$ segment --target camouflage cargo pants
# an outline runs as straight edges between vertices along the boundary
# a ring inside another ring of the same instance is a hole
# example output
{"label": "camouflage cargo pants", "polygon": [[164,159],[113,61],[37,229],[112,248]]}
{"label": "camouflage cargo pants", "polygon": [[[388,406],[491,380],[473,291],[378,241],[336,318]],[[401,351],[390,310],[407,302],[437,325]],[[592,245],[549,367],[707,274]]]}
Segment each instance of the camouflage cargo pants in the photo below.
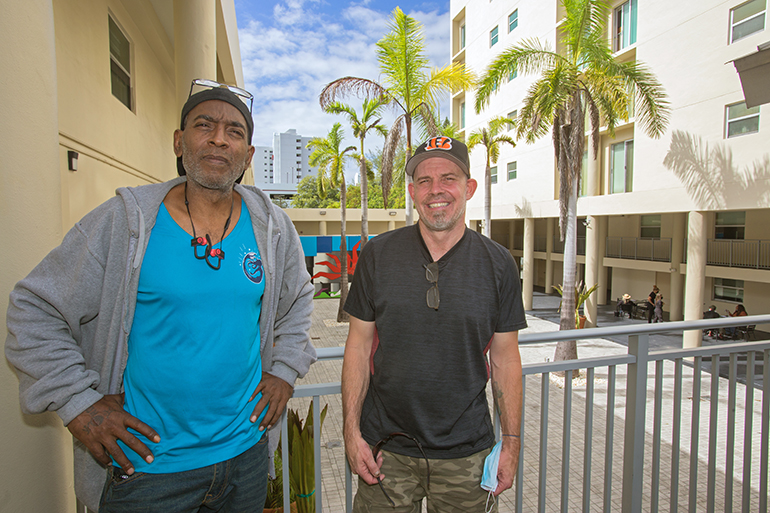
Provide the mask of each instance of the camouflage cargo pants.
{"label": "camouflage cargo pants", "polygon": [[[382,451],[383,461],[381,472],[384,476],[382,483],[389,496],[397,506],[393,508],[378,485],[368,485],[359,478],[358,489],[354,502],[353,513],[420,513],[423,498],[427,498],[427,513],[484,513],[488,495],[480,486],[483,470],[484,459],[491,452],[491,448],[466,458],[452,459],[430,459],[430,488],[427,487],[427,472],[425,460]],[[490,511],[497,512],[496,503]]]}

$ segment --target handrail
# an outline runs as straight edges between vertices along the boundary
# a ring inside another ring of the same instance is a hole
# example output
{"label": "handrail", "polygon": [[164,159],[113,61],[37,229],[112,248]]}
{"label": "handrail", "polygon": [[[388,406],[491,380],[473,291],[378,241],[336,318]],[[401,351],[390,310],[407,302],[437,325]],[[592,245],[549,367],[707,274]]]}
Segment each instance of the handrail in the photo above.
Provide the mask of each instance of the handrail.
{"label": "handrail", "polygon": [[[608,367],[612,376],[617,365],[627,365],[629,372],[627,380],[626,404],[627,416],[623,468],[623,499],[624,511],[640,511],[642,493],[639,476],[644,460],[644,431],[645,407],[643,397],[646,393],[647,363],[671,360],[681,363],[686,358],[698,359],[731,353],[731,361],[739,344],[731,343],[701,347],[656,351],[649,351],[649,334],[752,325],[770,324],[770,314],[649,324],[643,323],[615,326],[535,333],[524,333],[519,336],[519,344],[524,346],[537,343],[602,338],[624,335],[629,337],[628,353],[555,362],[530,363],[523,366],[524,376],[562,372],[568,373],[585,368],[591,374],[596,367]],[[303,384],[295,386],[293,398],[319,398],[323,395],[341,394],[341,382],[317,384]],[[317,511],[321,512],[320,422],[314,422],[314,442]],[[740,351],[749,353],[760,352],[770,355],[770,341],[740,342]],[[344,346],[316,349],[319,361],[338,360],[344,356]],[[349,508],[352,503],[352,477],[346,460],[346,501]],[[768,399],[763,403],[763,424],[761,430],[766,436],[768,429]],[[283,444],[284,475],[288,475],[288,444]],[[284,480],[284,507],[289,508],[288,480]],[[288,436],[285,411],[280,422],[282,436]],[[320,418],[320,400],[313,400],[314,419]],[[521,459],[516,488],[518,494],[521,489]],[[763,461],[767,462],[767,441],[762,444]],[[760,482],[760,492],[768,490],[767,478]],[[765,367],[765,383],[770,382],[770,375]],[[570,387],[570,383],[565,382],[565,387]]]}

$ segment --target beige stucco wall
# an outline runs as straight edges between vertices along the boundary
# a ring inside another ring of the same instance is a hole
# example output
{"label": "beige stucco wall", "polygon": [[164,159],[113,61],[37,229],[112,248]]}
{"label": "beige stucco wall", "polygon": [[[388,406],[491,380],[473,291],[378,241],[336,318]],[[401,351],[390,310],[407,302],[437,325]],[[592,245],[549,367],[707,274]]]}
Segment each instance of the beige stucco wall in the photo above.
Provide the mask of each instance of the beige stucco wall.
{"label": "beige stucco wall", "polygon": [[[0,99],[0,115],[4,121],[0,129],[0,234],[7,243],[0,246],[3,271],[0,275],[0,323],[5,327],[8,296],[15,283],[25,276],[61,239],[65,231],[87,212],[110,197],[117,187],[159,182],[177,175],[171,137],[179,122],[175,96],[174,46],[167,30],[173,26],[172,0],[0,0]],[[0,367],[0,456],[0,512],[75,512],[70,434],[55,414],[23,415],[19,405],[17,376],[5,359]],[[233,0],[194,0],[209,3],[220,34],[216,56],[220,62],[218,79],[242,86],[242,73],[236,34],[221,34],[221,30],[236,31]],[[133,81],[133,109],[128,109],[111,94],[108,28],[108,12],[131,42],[131,73]],[[78,151],[78,171],[67,170],[67,150]],[[193,41],[183,51],[195,55],[198,42]],[[191,77],[184,77],[188,91]]]}

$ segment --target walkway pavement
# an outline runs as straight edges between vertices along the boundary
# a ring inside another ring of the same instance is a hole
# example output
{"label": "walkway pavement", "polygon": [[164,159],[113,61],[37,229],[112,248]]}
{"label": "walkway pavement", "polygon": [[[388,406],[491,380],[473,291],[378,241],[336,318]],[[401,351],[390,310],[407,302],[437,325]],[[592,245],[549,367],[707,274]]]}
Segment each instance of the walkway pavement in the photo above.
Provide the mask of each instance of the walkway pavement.
{"label": "walkway pavement", "polygon": [[[669,511],[669,499],[678,488],[680,510],[687,511],[692,399],[692,370],[685,367],[683,383],[684,399],[681,403],[681,450],[672,449],[672,421],[675,412],[673,383],[674,363],[666,362],[664,367],[663,420],[660,483],[657,488],[661,503],[661,511]],[[596,370],[592,435],[593,444],[591,498],[591,511],[601,511],[605,482],[610,482],[612,511],[621,511],[623,424],[625,397],[625,369],[618,369],[614,418],[613,464],[610,473],[605,472],[607,372],[606,368]],[[322,397],[322,405],[329,404],[322,434],[323,512],[345,512],[345,459],[342,441],[342,420],[340,395]],[[542,381],[540,376],[530,376],[526,379],[524,426],[524,466],[523,511],[537,510],[541,422],[540,393]],[[564,398],[563,383],[552,377],[549,392],[549,418],[546,423],[548,434],[546,511],[559,511],[562,482],[561,478]],[[569,483],[570,511],[580,511],[583,494],[583,452],[585,437],[585,408],[586,384],[584,379],[573,381],[569,460]],[[724,509],[726,491],[732,488],[736,512],[740,509],[742,460],[744,455],[742,426],[745,413],[741,405],[746,392],[740,383],[736,391],[738,397],[735,454],[735,482],[726,479],[721,469],[725,468],[726,436],[720,435],[717,449],[716,494],[718,512]],[[348,329],[347,323],[336,323],[337,299],[315,300],[311,338],[315,347],[344,347]],[[702,384],[698,477],[698,511],[705,511],[710,396],[710,379],[704,376]],[[525,332],[558,331],[558,297],[536,293],[533,310],[526,315],[529,326]],[[759,433],[762,393],[756,390],[753,410],[749,413],[756,431],[750,457],[754,471],[749,492],[752,498],[752,511],[756,511],[759,482]],[[626,353],[625,340],[594,339],[579,342],[580,358]],[[316,363],[300,384],[336,382],[340,380],[342,360]],[[521,351],[524,363],[539,363],[553,358],[555,343],[522,346]],[[657,349],[682,347],[681,334],[651,334],[650,347]],[[647,322],[616,318],[612,313],[614,306],[600,307],[599,326]],[[719,379],[719,420],[723,427],[727,418],[728,395],[727,380]],[[651,461],[653,396],[651,390],[648,394],[647,420],[647,461]],[[510,490],[501,495],[500,513],[514,511],[515,491]],[[654,494],[648,484],[652,482],[651,469],[646,465],[645,504],[644,511],[648,511]],[[309,399],[292,399],[289,405],[305,415]],[[761,375],[761,359],[757,373]]]}

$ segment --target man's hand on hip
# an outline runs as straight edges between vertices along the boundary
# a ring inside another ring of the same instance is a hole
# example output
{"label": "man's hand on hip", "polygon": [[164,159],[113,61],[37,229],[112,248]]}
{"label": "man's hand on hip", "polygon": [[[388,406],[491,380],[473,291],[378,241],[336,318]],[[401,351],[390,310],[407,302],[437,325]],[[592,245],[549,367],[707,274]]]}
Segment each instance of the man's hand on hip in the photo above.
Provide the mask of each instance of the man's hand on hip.
{"label": "man's hand on hip", "polygon": [[129,475],[134,474],[134,467],[116,441],[121,440],[148,463],[152,463],[153,455],[146,445],[126,429],[132,428],[156,443],[160,442],[160,437],[151,427],[126,412],[123,407],[124,400],[122,394],[106,395],[70,422],[67,426],[72,435],[82,442],[97,460],[105,465],[111,465],[110,455],[120,467]]}
{"label": "man's hand on hip", "polygon": [[268,408],[267,412],[260,425],[261,430],[273,428],[271,427],[279,422],[288,401],[291,397],[293,393],[293,386],[281,379],[263,371],[261,381],[249,400],[251,401],[261,392],[262,396],[255,406],[250,421],[255,422],[264,409]]}
{"label": "man's hand on hip", "polygon": [[355,435],[350,435],[346,434],[344,438],[345,440],[345,450],[352,472],[360,477],[367,483],[371,485],[375,484],[384,477],[380,472],[382,464],[382,453],[380,452],[377,457],[377,462],[373,456],[372,449],[366,441],[359,434]]}

